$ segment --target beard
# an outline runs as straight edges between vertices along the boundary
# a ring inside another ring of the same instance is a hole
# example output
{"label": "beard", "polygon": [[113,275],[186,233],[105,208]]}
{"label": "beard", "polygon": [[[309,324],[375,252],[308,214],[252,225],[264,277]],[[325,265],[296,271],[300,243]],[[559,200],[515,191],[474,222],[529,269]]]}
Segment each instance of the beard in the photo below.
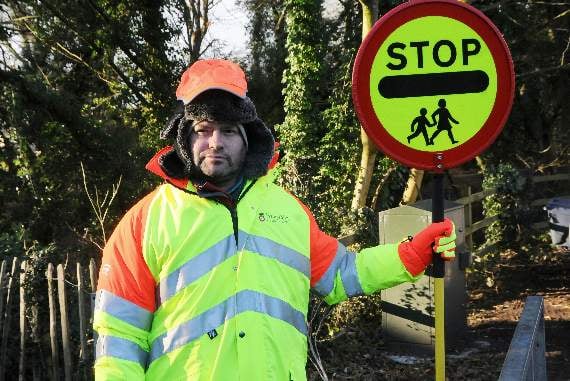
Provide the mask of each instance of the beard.
{"label": "beard", "polygon": [[[244,159],[242,157],[238,164],[228,155],[221,153],[216,153],[217,158],[215,159],[208,158],[207,155],[198,158],[197,165],[190,163],[186,164],[186,171],[191,178],[205,180],[217,186],[222,186],[236,179],[242,171]],[[217,161],[217,164],[211,161]]]}

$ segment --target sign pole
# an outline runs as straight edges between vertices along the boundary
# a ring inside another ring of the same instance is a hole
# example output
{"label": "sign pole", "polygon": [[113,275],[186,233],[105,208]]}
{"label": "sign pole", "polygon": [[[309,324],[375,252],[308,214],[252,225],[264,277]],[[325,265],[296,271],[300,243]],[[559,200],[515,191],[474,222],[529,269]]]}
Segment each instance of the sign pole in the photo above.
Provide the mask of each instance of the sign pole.
{"label": "sign pole", "polygon": [[[441,256],[434,253],[433,266],[432,274],[434,278],[434,292],[435,314],[435,367],[436,381],[445,381],[445,318],[444,289],[445,263]],[[432,222],[442,222],[444,218],[443,173],[435,173],[433,181],[432,212]]]}

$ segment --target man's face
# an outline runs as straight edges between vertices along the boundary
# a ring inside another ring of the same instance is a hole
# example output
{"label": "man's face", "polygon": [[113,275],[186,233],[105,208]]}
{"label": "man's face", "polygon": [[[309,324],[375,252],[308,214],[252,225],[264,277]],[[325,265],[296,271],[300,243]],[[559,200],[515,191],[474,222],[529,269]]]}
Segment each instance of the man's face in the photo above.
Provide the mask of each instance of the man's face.
{"label": "man's face", "polygon": [[235,182],[242,168],[246,153],[246,148],[237,125],[222,122],[210,121],[202,121],[195,124],[191,132],[191,142],[193,162],[210,181],[219,187],[226,189],[230,188]]}

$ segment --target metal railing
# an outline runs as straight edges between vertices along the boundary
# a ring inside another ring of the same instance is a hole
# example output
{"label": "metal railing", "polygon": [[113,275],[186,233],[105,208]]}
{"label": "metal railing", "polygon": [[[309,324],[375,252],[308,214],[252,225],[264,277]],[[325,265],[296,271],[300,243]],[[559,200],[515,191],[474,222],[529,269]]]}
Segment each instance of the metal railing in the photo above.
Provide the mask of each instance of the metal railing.
{"label": "metal railing", "polygon": [[545,345],[544,306],[543,296],[529,296],[526,300],[524,309],[517,326],[501,371],[499,381],[547,380],[546,368]]}

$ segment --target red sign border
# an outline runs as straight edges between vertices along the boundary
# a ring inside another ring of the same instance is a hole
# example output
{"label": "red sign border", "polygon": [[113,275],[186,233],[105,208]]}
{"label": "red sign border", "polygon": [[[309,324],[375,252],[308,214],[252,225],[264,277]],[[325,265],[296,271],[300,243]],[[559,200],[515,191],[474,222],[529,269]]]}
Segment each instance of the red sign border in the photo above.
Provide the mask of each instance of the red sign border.
{"label": "red sign border", "polygon": [[[439,172],[443,170],[461,165],[483,152],[498,136],[507,120],[513,103],[515,84],[513,61],[506,43],[496,26],[481,12],[475,8],[456,0],[419,0],[405,3],[391,10],[378,20],[360,46],[354,64],[352,80],[352,96],[356,112],[367,134],[382,151],[392,158],[410,167]],[[392,32],[405,23],[414,19],[428,16],[442,16],[452,18],[465,24],[477,32],[487,45],[495,62],[497,73],[497,97],[489,116],[483,126],[471,139],[457,147],[440,152],[419,151],[404,145],[387,133],[375,114],[370,97],[370,74],[373,61],[381,45]]]}

